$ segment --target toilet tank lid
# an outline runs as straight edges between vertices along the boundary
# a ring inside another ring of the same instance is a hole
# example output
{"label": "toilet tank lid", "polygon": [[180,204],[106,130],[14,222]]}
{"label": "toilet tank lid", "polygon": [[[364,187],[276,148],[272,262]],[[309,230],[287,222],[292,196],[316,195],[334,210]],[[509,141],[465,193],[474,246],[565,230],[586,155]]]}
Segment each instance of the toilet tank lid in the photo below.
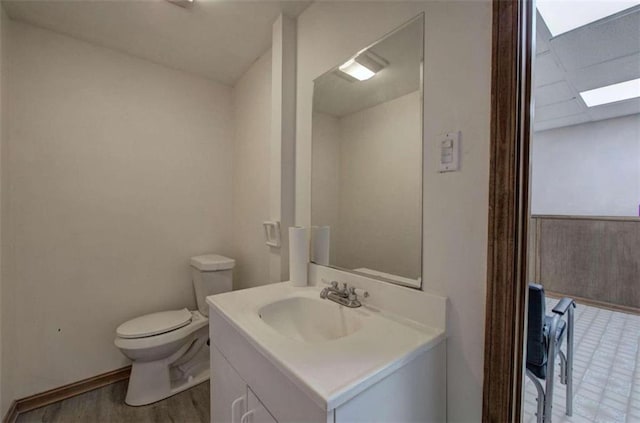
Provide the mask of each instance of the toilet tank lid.
{"label": "toilet tank lid", "polygon": [[232,269],[235,264],[235,260],[219,255],[211,254],[206,255],[198,256],[191,258],[191,265],[197,269],[203,271],[212,271],[225,270]]}

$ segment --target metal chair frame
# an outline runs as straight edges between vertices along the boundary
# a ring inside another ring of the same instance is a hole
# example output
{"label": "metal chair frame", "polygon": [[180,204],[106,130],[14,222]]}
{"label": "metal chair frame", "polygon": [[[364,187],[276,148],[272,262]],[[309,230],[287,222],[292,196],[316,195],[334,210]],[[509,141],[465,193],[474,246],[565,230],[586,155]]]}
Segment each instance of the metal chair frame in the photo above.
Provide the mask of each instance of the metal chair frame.
{"label": "metal chair frame", "polygon": [[[537,391],[537,423],[551,423],[552,419],[553,396],[555,371],[555,357],[560,356],[560,382],[566,386],[566,416],[572,416],[573,394],[573,361],[574,345],[573,341],[574,333],[574,309],[576,305],[573,299],[564,297],[560,300],[553,309],[553,318],[548,333],[546,373],[544,389],[539,378],[527,369],[526,374],[533,382]],[[566,315],[567,317],[566,337],[564,332],[559,339],[556,335],[561,319]],[[567,344],[567,355],[561,350],[562,342],[566,338]]]}

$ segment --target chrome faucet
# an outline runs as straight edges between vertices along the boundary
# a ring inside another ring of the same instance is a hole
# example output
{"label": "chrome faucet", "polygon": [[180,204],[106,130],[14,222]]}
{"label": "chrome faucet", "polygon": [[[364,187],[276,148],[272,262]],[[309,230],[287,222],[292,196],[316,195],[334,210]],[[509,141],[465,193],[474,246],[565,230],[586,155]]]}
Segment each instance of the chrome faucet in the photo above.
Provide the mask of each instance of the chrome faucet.
{"label": "chrome faucet", "polygon": [[[332,281],[330,287],[326,287],[321,290],[320,297],[323,299],[328,299],[344,306],[351,308],[356,308],[361,306],[362,304],[358,298],[357,292],[358,288],[352,287],[348,287],[347,283],[343,283],[342,289],[338,289],[338,281]],[[363,297],[368,297],[369,295],[367,291],[363,291]]]}

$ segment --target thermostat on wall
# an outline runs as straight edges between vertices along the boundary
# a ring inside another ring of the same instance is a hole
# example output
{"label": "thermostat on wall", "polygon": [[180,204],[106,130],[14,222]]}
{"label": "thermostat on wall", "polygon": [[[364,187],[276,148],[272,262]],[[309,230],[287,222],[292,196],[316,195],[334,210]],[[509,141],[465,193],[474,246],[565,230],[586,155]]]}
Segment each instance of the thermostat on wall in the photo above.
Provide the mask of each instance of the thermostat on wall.
{"label": "thermostat on wall", "polygon": [[460,162],[459,158],[460,152],[460,131],[446,133],[444,138],[440,140],[439,149],[440,147],[440,159],[439,172],[445,172],[458,171],[460,168]]}

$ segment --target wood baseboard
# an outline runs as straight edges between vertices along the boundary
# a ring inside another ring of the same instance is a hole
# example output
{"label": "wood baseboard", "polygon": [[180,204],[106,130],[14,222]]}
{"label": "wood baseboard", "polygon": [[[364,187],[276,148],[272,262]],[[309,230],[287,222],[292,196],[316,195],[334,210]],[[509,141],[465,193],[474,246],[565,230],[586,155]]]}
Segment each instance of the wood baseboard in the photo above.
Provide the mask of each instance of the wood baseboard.
{"label": "wood baseboard", "polygon": [[9,409],[4,417],[2,421],[4,423],[14,423],[17,419],[19,412],[18,414],[17,407],[17,402],[15,401],[14,400],[11,404]]}
{"label": "wood baseboard", "polygon": [[53,389],[14,401],[2,421],[2,423],[14,423],[20,414],[88,392],[129,378],[132,366],[128,366],[89,378]]}

